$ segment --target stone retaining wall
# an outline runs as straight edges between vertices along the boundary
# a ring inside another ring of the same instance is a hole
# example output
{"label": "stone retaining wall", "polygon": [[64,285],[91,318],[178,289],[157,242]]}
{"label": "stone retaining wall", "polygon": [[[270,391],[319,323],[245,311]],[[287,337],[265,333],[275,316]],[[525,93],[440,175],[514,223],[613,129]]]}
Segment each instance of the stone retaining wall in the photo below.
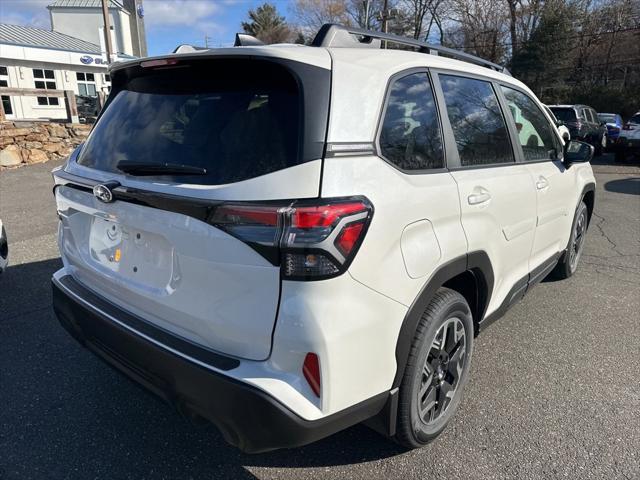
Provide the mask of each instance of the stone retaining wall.
{"label": "stone retaining wall", "polygon": [[90,130],[90,125],[51,122],[39,122],[5,121],[0,123],[0,169],[15,167],[27,164],[38,163],[67,156],[86,138]]}

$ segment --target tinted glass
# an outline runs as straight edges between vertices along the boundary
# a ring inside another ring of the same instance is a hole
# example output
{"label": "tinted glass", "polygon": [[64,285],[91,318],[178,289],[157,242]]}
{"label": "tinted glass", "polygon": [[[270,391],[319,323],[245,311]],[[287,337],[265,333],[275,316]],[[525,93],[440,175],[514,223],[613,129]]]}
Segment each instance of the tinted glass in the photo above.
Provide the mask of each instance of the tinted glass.
{"label": "tinted glass", "polygon": [[59,98],[55,97],[49,97],[49,105],[59,105]]}
{"label": "tinted glass", "polygon": [[85,81],[85,77],[84,73],[80,72],[77,72],[76,75],[77,80]]}
{"label": "tinted glass", "polygon": [[120,161],[155,164],[164,163],[182,164],[206,169],[206,175],[166,175],[162,178],[182,183],[221,184],[244,180],[298,164],[301,120],[301,103],[298,84],[293,76],[281,66],[268,62],[235,60],[218,66],[226,75],[216,75],[209,64],[191,68],[142,71],[125,85],[119,85],[79,156],[78,163],[105,171],[121,173],[117,166]]}
{"label": "tinted glass", "polygon": [[397,80],[392,85],[386,109],[380,136],[380,144],[381,152],[386,159],[404,170],[420,170],[444,167],[444,162],[441,135],[434,99],[429,79],[426,73],[416,73]]}
{"label": "tinted glass", "polygon": [[616,115],[614,114],[605,114],[599,113],[598,116],[599,120],[603,122],[614,123],[616,122]]}
{"label": "tinted glass", "polygon": [[518,91],[503,86],[501,87],[517,130],[525,161],[549,160],[556,159],[560,150],[560,145],[554,131],[555,127],[551,125],[535,102],[528,96]]}
{"label": "tinted glass", "polygon": [[0,75],[8,75],[8,72],[7,67],[3,66],[0,66]]}
{"label": "tinted glass", "polygon": [[558,120],[565,122],[576,122],[576,111],[572,108],[565,108],[555,107],[551,109]]}
{"label": "tinted glass", "polygon": [[86,76],[87,81],[92,81],[96,80],[94,78],[94,74],[92,73],[87,73]]}
{"label": "tinted glass", "polygon": [[629,121],[629,123],[640,124],[640,114],[635,114]]}
{"label": "tinted glass", "polygon": [[0,80],[0,87],[7,87],[8,85],[8,84],[7,80]]}
{"label": "tinted glass", "polygon": [[2,96],[1,99],[5,114],[9,115],[13,114],[11,102],[9,96]]}
{"label": "tinted glass", "polygon": [[37,97],[37,101],[38,105],[48,105],[47,97]]}
{"label": "tinted glass", "polygon": [[34,69],[33,72],[34,78],[44,78],[43,71],[39,69]]}
{"label": "tinted glass", "polygon": [[490,83],[479,80],[441,74],[440,78],[443,90],[448,114],[456,142],[462,166],[482,165],[514,162],[513,152],[502,113],[498,103],[497,98]]}
{"label": "tinted glass", "polygon": [[35,81],[35,87],[39,89],[45,89],[45,82],[43,81]]}
{"label": "tinted glass", "polygon": [[44,70],[44,74],[45,78],[50,79],[54,79],[54,74],[53,70]]}

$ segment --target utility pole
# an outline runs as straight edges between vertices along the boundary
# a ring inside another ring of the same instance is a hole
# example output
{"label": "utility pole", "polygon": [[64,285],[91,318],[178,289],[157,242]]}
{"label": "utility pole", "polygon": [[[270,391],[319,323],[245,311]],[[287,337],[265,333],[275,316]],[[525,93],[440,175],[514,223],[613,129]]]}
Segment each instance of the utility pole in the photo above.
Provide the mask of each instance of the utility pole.
{"label": "utility pole", "polygon": [[205,48],[209,48],[209,44],[210,38],[209,36],[205,34],[204,36],[204,40]]}
{"label": "utility pole", "polygon": [[[377,18],[382,22],[382,33],[388,33],[388,20],[394,19],[397,15],[397,9],[388,9],[388,0],[384,0],[383,7],[382,11],[377,14]],[[383,48],[387,49],[387,42],[383,40]]]}
{"label": "utility pole", "polygon": [[364,13],[365,19],[364,24],[365,22],[364,28],[369,30],[370,26],[369,20],[370,4],[370,0],[364,0]]}
{"label": "utility pole", "polygon": [[108,4],[111,0],[102,0],[102,7],[104,26],[105,45],[107,52],[107,62],[109,65],[112,61],[112,54],[113,52],[111,40],[111,30],[110,25]]}
{"label": "utility pole", "polygon": [[[384,0],[383,7],[381,15],[382,19],[382,29],[383,33],[388,33],[388,0]],[[386,41],[385,43],[385,49],[386,47]]]}

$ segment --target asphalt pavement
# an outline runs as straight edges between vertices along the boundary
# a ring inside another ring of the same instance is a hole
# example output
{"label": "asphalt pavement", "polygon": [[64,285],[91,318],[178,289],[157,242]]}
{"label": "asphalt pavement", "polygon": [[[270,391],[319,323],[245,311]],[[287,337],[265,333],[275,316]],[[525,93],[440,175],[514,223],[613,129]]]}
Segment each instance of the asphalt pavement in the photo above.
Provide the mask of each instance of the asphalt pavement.
{"label": "asphalt pavement", "polygon": [[0,173],[0,215],[8,230],[11,266],[0,278],[0,479],[227,479],[377,478],[538,479],[558,478],[603,479],[640,479],[640,168],[609,166],[602,160],[595,167],[598,182],[595,213],[578,273],[566,282],[543,282],[476,340],[470,383],[454,421],[441,437],[423,449],[408,452],[363,426],[356,426],[307,447],[250,456],[227,445],[213,426],[194,426],[173,410],[81,348],[59,325],[51,311],[50,276],[60,265],[55,236],[57,222],[49,172],[55,163],[30,166]]}

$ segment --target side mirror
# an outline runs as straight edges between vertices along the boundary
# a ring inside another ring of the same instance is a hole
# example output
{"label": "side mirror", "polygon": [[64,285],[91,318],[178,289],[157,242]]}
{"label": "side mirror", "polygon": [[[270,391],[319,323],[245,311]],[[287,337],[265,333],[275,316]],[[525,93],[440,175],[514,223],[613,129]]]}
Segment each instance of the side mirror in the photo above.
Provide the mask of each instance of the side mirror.
{"label": "side mirror", "polygon": [[571,140],[565,147],[564,158],[564,163],[567,168],[574,163],[584,163],[589,162],[592,160],[595,150],[593,146],[585,142],[575,140]]}

